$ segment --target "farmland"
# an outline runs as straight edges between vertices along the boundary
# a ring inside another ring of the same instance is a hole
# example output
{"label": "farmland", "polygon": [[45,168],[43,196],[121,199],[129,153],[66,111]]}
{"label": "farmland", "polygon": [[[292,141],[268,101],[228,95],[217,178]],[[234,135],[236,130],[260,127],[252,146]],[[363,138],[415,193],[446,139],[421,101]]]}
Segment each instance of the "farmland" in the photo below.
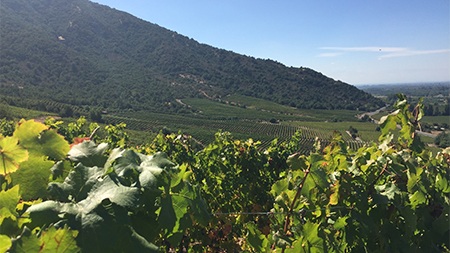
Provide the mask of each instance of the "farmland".
{"label": "farmland", "polygon": [[[360,120],[355,116],[362,112],[349,110],[312,110],[300,109],[271,102],[261,99],[238,95],[230,95],[222,98],[212,99],[198,98],[178,99],[178,103],[182,104],[193,113],[177,113],[169,114],[164,112],[146,111],[121,111],[105,113],[101,116],[104,124],[111,124],[126,123],[133,145],[138,145],[153,138],[159,131],[181,133],[190,135],[200,144],[204,146],[212,142],[216,132],[223,131],[230,132],[235,138],[242,139],[251,138],[258,142],[261,149],[265,148],[275,139],[282,141],[287,140],[297,132],[301,133],[301,143],[306,153],[312,148],[316,138],[324,145],[332,138],[334,132],[338,132],[351,148],[356,149],[368,142],[376,140],[379,135],[376,124]],[[2,110],[18,118],[39,118],[47,117],[51,113],[31,110],[6,105],[2,105]],[[448,116],[426,116],[423,120],[423,124],[431,126],[436,125],[440,127],[448,121]],[[74,107],[69,109],[77,114],[73,116],[86,114],[89,108]],[[62,108],[66,105],[55,103],[51,104],[51,101],[42,101],[46,105]],[[377,120],[388,113],[388,109],[372,117]],[[434,138],[428,137],[422,137],[425,142],[432,143]],[[351,127],[358,133],[352,136],[348,131]],[[68,122],[72,120],[68,118],[64,120]]]}
{"label": "farmland", "polygon": [[[195,115],[163,114],[151,112],[137,112],[117,113],[109,115],[104,115],[104,119],[107,123],[116,124],[124,121],[129,129],[147,132],[158,132],[163,129],[167,131],[180,132],[191,135],[201,144],[206,145],[214,139],[214,134],[218,131],[230,132],[235,138],[244,139],[250,138],[261,142],[260,147],[263,148],[267,146],[276,138],[280,141],[285,141],[294,135],[298,130],[301,134],[301,143],[306,147],[305,152],[313,147],[316,137],[324,143],[328,142],[332,137],[334,131],[340,132],[352,148],[357,148],[367,142],[375,139],[377,135],[376,130],[376,125],[366,122],[359,122],[355,115],[359,112],[353,111],[301,110],[257,99],[240,96],[231,96],[219,101],[194,98],[180,101],[196,111]],[[350,125],[361,130],[360,139],[356,140],[346,133]],[[341,121],[345,118],[349,121]]]}

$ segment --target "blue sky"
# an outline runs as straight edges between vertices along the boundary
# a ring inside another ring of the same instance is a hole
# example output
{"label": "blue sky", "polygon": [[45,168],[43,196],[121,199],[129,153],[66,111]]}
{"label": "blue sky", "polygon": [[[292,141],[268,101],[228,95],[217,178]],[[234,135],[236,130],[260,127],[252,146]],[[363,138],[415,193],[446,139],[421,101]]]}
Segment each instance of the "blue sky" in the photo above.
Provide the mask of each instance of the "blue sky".
{"label": "blue sky", "polygon": [[371,84],[450,81],[450,0],[379,0],[375,1],[355,0],[332,1],[318,0],[287,1],[263,0],[226,0],[222,1],[208,0],[92,0],[95,2],[113,7],[191,38],[201,43],[262,59],[273,59],[288,66],[312,68],[334,79],[356,85],[361,84]]}

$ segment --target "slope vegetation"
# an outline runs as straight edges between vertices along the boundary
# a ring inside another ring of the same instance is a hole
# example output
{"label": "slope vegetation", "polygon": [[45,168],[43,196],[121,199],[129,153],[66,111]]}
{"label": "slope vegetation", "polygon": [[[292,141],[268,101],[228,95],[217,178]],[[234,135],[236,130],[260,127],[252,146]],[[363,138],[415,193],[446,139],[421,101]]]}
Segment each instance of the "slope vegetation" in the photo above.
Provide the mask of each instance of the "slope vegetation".
{"label": "slope vegetation", "polygon": [[80,106],[96,107],[111,110],[129,110],[178,111],[185,106],[175,100],[190,97],[205,97],[216,98],[230,94],[239,94],[263,99],[278,103],[300,108],[333,109],[353,109],[368,110],[381,106],[381,101],[349,84],[334,80],[311,69],[302,67],[298,68],[288,67],[272,60],[257,59],[203,44],[179,34],[120,11],[85,0],[3,0],[0,9],[1,20],[0,25],[1,50],[0,65],[0,93],[9,97],[9,102],[19,96],[24,104],[24,99],[49,100]]}

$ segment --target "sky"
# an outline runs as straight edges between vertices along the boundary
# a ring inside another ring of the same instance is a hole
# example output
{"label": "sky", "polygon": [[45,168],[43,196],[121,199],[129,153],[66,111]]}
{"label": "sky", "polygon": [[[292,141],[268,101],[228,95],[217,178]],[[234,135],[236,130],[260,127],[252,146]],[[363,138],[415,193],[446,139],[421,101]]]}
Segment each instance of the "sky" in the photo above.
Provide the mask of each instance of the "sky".
{"label": "sky", "polygon": [[379,0],[375,1],[357,0],[277,0],[151,0],[91,0],[128,13],[208,45],[261,59],[271,59],[289,66],[311,68],[330,77],[353,85],[450,81],[450,0]]}

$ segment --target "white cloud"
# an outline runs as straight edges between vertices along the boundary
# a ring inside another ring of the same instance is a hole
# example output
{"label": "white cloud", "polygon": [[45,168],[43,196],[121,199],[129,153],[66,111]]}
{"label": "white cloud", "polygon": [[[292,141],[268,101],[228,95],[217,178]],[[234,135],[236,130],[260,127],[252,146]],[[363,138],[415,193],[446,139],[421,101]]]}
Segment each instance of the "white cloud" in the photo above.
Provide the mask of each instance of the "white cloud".
{"label": "white cloud", "polygon": [[344,52],[397,52],[407,50],[407,48],[395,47],[322,47],[319,49],[326,50],[330,50]]}
{"label": "white cloud", "polygon": [[414,56],[419,55],[436,54],[445,53],[449,53],[450,49],[425,50],[416,50],[403,47],[376,47],[373,46],[369,47],[322,47],[318,49],[322,50],[333,51],[335,52],[323,53],[316,56],[319,57],[335,57],[341,55],[345,53],[354,52],[370,52],[383,54],[377,58],[380,59],[398,57]]}
{"label": "white cloud", "polygon": [[408,56],[423,55],[434,54],[449,53],[450,51],[450,49],[441,49],[437,50],[409,50],[394,52],[380,56],[379,58],[381,59],[386,58],[401,57]]}
{"label": "white cloud", "polygon": [[334,57],[344,54],[341,52],[334,52],[332,53],[322,53],[317,56],[319,57]]}

